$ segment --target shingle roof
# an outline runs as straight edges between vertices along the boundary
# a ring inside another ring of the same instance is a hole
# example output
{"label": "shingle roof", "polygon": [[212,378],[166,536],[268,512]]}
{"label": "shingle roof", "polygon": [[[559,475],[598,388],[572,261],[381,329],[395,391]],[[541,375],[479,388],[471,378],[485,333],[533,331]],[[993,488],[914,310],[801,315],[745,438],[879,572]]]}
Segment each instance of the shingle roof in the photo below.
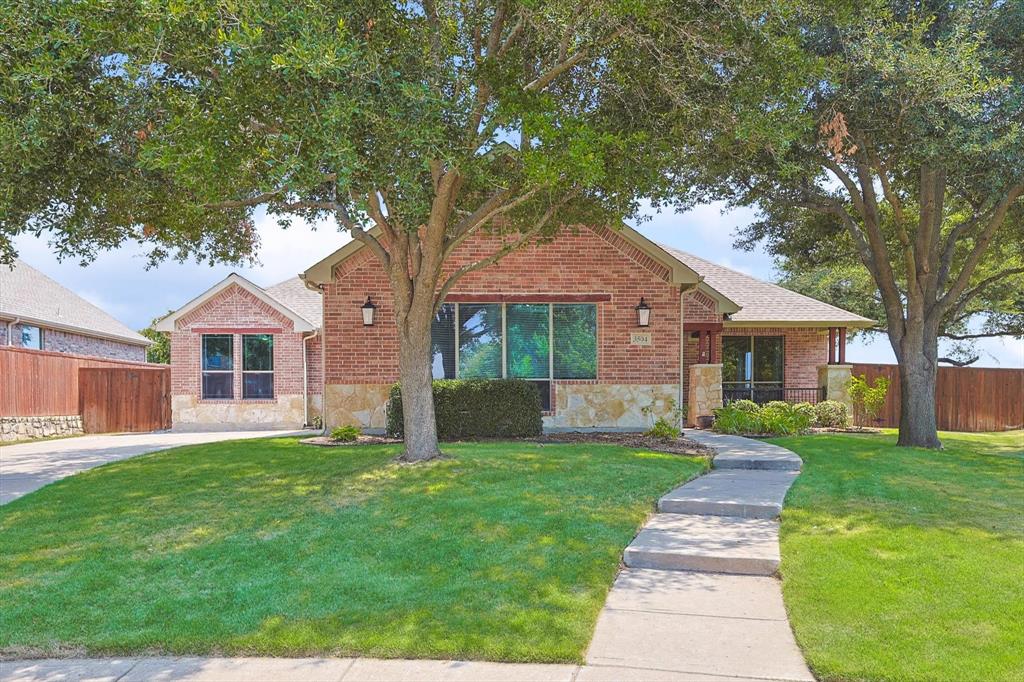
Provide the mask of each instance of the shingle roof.
{"label": "shingle roof", "polygon": [[714,263],[680,250],[664,245],[658,245],[668,253],[704,277],[704,282],[742,307],[740,311],[732,314],[729,320],[739,323],[765,323],[770,322],[793,323],[801,322],[832,323],[843,323],[850,326],[873,326],[873,321],[853,313],[771,283],[765,282],[738,271]]}
{"label": "shingle roof", "polygon": [[16,260],[13,267],[0,265],[0,315],[6,319],[20,318],[42,325],[125,342],[140,345],[151,345],[152,342],[126,326],[101,309],[20,260]]}
{"label": "shingle roof", "polygon": [[303,317],[314,326],[318,328],[322,326],[322,313],[321,294],[306,287],[302,279],[297,276],[263,289],[267,294]]}

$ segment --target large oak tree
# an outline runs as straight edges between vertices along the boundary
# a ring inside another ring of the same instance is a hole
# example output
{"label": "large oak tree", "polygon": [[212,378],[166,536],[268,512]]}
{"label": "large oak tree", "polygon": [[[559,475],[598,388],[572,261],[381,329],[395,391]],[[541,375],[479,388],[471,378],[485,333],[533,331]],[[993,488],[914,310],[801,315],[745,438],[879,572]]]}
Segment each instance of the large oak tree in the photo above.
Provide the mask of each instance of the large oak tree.
{"label": "large oak tree", "polygon": [[[644,0],[427,0],[405,4],[380,0],[99,0],[92,2],[26,0],[6,4],[0,34],[0,252],[11,257],[11,237],[25,231],[50,234],[59,255],[88,259],[98,250],[134,240],[148,245],[153,261],[169,257],[236,261],[253,255],[258,237],[251,218],[259,206],[282,221],[330,218],[376,255],[390,279],[399,341],[407,458],[424,459],[438,454],[429,362],[430,322],[441,300],[460,277],[567,223],[605,224],[636,213],[641,196],[665,196],[666,168],[675,163],[677,145],[701,145],[698,124],[724,116],[740,121],[756,117],[768,81],[761,66],[787,52],[769,40],[774,21],[754,1]],[[504,248],[454,270],[445,265],[455,248],[483,229],[505,234]]]}
{"label": "large oak tree", "polygon": [[805,58],[792,63],[808,70],[791,75],[805,102],[799,117],[792,120],[793,134],[784,144],[723,118],[711,138],[717,154],[700,154],[701,173],[680,173],[680,195],[722,199],[759,208],[762,217],[741,234],[741,244],[767,243],[769,249],[789,261],[790,271],[823,268],[833,275],[855,263],[872,281],[859,289],[869,297],[877,291],[877,308],[901,369],[900,445],[939,447],[934,409],[939,335],[966,336],[993,328],[1013,330],[1024,298],[1024,54],[1024,3],[1003,1],[861,0],[831,3],[827,10],[811,7],[793,15],[794,36]]}

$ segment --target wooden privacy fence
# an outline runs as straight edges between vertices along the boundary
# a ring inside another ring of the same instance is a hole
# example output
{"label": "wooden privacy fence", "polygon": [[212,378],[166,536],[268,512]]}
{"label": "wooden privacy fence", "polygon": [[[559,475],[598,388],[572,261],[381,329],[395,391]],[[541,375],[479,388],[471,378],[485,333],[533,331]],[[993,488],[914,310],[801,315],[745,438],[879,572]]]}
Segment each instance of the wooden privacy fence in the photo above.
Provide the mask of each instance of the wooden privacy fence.
{"label": "wooden privacy fence", "polygon": [[102,359],[70,354],[0,346],[0,417],[62,416],[81,415],[85,432],[145,431],[170,428],[170,378],[168,365]]}
{"label": "wooden privacy fence", "polygon": [[[1024,428],[1024,369],[939,367],[936,390],[936,415],[939,430],[972,432],[1009,430]],[[898,427],[900,415],[900,396],[899,369],[897,365],[854,363],[852,371],[855,376],[864,375],[870,383],[880,376],[888,377],[891,382],[885,405],[880,414],[880,421],[870,425]]]}

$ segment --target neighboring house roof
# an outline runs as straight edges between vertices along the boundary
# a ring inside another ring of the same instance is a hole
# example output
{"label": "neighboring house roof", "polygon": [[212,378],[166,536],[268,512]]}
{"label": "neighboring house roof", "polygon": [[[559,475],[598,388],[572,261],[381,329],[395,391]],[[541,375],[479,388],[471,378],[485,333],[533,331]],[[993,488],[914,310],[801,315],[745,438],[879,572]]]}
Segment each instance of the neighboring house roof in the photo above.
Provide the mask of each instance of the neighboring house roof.
{"label": "neighboring house roof", "polygon": [[18,319],[28,324],[141,346],[150,346],[152,342],[120,322],[104,311],[24,262],[16,258],[13,267],[0,265],[0,318],[10,321]]}
{"label": "neighboring house roof", "polygon": [[158,331],[170,332],[174,330],[176,321],[205,303],[232,285],[237,285],[293,321],[295,332],[313,332],[321,326],[320,293],[308,290],[298,277],[286,281],[265,289],[236,273],[232,273],[222,280],[180,308],[161,319],[153,328]]}
{"label": "neighboring house roof", "polygon": [[875,325],[874,321],[772,283],[765,282],[743,273],[717,264],[694,255],[665,245],[658,246],[700,274],[706,283],[740,305],[741,309],[729,317],[729,324],[735,326],[756,324],[763,325],[773,324],[784,325],[837,325],[853,327],[867,327]]}

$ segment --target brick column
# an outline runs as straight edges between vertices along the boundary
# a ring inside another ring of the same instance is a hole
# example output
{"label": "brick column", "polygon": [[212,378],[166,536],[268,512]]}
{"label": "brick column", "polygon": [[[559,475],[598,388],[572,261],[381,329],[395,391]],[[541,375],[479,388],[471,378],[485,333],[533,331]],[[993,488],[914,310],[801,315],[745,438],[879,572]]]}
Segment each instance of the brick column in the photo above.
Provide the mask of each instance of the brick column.
{"label": "brick column", "polygon": [[722,380],[722,364],[691,364],[689,368],[689,373],[687,407],[687,421],[692,426],[697,425],[697,417],[713,415],[715,409],[722,407],[723,403]]}
{"label": "brick column", "polygon": [[852,401],[849,396],[848,389],[852,373],[852,365],[846,364],[826,364],[818,366],[818,373],[819,387],[824,389],[824,399],[837,401],[846,404],[848,412],[852,419]]}

